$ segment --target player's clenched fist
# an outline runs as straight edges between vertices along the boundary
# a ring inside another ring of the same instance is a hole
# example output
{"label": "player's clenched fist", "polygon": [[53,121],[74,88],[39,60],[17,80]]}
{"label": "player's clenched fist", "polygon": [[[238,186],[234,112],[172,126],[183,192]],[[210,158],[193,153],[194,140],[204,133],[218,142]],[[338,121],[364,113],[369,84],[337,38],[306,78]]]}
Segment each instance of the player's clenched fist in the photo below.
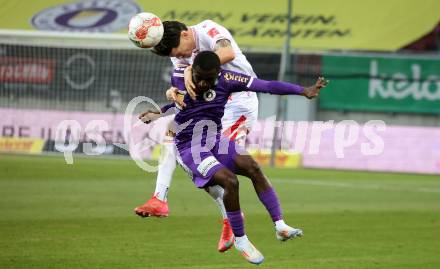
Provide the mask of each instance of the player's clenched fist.
{"label": "player's clenched fist", "polygon": [[175,102],[178,108],[182,109],[186,107],[186,105],[183,100],[184,94],[177,89],[179,88],[174,87],[170,87],[166,92],[166,96],[167,100],[174,102]]}

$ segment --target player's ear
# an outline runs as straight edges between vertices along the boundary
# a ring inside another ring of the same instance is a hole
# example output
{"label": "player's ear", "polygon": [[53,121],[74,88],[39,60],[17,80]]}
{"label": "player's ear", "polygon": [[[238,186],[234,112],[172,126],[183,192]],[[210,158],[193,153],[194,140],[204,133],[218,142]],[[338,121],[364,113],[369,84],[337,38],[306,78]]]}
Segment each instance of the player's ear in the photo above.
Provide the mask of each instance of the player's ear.
{"label": "player's ear", "polygon": [[189,31],[182,31],[180,36],[182,37],[180,38],[187,39],[189,35]]}

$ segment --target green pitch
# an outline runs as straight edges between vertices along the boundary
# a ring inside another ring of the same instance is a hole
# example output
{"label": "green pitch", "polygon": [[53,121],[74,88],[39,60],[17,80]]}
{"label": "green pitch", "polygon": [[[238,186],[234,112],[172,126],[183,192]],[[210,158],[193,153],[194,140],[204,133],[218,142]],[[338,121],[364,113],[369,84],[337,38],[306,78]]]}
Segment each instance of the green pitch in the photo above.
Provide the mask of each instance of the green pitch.
{"label": "green pitch", "polygon": [[[148,218],[144,220],[133,214],[133,208],[146,200],[154,188],[155,174],[145,174],[130,160],[76,158],[74,165],[66,165],[62,157],[22,156],[0,155],[0,268],[88,268],[253,268],[233,249],[224,254],[217,253],[216,246],[220,231],[220,216],[215,205],[204,192],[196,189],[179,167],[169,194],[171,216],[165,219]],[[433,176],[313,170],[264,169],[278,191],[287,223],[304,229],[305,237],[282,243],[276,240],[270,219],[259,202],[249,181],[243,178],[240,184],[242,209],[246,215],[245,223],[248,236],[266,257],[263,268],[357,268],[403,269],[407,268],[440,269],[440,177]]]}

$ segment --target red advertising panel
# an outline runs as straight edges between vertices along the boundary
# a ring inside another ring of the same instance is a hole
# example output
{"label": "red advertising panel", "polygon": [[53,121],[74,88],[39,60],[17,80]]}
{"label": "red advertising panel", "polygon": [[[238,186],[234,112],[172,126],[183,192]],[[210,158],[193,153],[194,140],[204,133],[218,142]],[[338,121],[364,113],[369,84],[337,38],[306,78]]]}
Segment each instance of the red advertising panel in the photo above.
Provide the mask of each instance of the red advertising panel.
{"label": "red advertising panel", "polygon": [[48,84],[52,82],[54,75],[54,69],[55,61],[51,59],[24,58],[20,57],[0,57],[0,82],[33,83]]}

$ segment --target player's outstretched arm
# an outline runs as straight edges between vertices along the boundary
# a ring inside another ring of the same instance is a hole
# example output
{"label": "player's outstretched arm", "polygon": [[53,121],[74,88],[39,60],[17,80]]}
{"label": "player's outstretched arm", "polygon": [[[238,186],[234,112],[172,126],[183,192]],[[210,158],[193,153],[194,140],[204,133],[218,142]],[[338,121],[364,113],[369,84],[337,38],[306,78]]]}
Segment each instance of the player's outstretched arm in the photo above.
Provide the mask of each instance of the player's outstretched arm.
{"label": "player's outstretched arm", "polygon": [[161,113],[157,111],[148,110],[148,111],[141,113],[138,118],[143,122],[143,123],[148,124],[162,117],[162,113]]}
{"label": "player's outstretched arm", "polygon": [[281,95],[300,95],[304,96],[309,99],[313,99],[319,95],[321,89],[325,87],[329,82],[322,77],[319,77],[317,81],[314,85],[309,87],[305,87],[295,84],[285,82],[277,81],[270,81],[254,78],[253,77],[247,86],[247,90],[258,92],[274,94]]}
{"label": "player's outstretched arm", "polygon": [[319,77],[317,81],[314,85],[309,87],[305,87],[303,93],[300,95],[302,95],[309,99],[312,99],[318,96],[319,96],[320,90],[325,87],[326,87],[329,82],[328,80],[324,79],[324,77]]}
{"label": "player's outstretched arm", "polygon": [[160,118],[171,114],[175,112],[174,111],[170,111],[168,110],[174,107],[175,107],[175,103],[171,103],[166,105],[161,108],[161,111],[157,111],[149,110],[140,114],[138,117],[143,123],[148,124]]}

